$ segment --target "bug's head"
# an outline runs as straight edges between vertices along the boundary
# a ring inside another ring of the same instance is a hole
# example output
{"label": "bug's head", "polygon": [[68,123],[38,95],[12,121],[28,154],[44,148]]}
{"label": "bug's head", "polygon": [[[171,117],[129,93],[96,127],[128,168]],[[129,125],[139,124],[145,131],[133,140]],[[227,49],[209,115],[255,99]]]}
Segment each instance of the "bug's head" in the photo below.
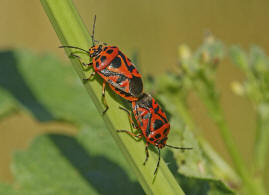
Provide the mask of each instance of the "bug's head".
{"label": "bug's head", "polygon": [[92,46],[89,50],[89,54],[91,58],[98,56],[101,52],[103,47],[103,45],[96,45]]}
{"label": "bug's head", "polygon": [[165,137],[162,139],[158,142],[157,142],[155,146],[161,149],[166,146],[166,143],[168,138],[166,137]]}

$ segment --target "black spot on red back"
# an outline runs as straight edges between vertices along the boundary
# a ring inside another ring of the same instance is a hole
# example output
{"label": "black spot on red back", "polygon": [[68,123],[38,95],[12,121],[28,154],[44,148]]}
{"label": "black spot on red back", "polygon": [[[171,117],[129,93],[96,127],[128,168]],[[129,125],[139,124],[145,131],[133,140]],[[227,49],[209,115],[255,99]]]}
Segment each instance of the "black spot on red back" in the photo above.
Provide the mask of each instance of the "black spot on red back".
{"label": "black spot on red back", "polygon": [[114,52],[112,51],[114,50],[110,49],[105,52],[108,54],[110,54]]}
{"label": "black spot on red back", "polygon": [[118,57],[116,57],[112,60],[111,65],[113,68],[119,68],[121,65],[121,59]]}
{"label": "black spot on red back", "polygon": [[156,140],[153,138],[148,139],[151,141],[152,141]]}
{"label": "black spot on red back", "polygon": [[155,123],[153,125],[154,130],[158,130],[159,128],[163,126],[163,122],[161,120],[157,119],[153,122]]}
{"label": "black spot on red back", "polygon": [[160,135],[159,133],[155,135],[156,140],[157,139],[161,137],[161,133]]}
{"label": "black spot on red back", "polygon": [[165,136],[167,134],[169,129],[167,128],[166,128],[163,133]]}
{"label": "black spot on red back", "polygon": [[106,59],[106,56],[102,56],[100,60],[101,60],[102,64]]}
{"label": "black spot on red back", "polygon": [[154,110],[155,113],[158,113],[159,109],[159,106],[157,106]]}
{"label": "black spot on red back", "polygon": [[98,69],[99,65],[99,62],[96,62],[96,66]]}

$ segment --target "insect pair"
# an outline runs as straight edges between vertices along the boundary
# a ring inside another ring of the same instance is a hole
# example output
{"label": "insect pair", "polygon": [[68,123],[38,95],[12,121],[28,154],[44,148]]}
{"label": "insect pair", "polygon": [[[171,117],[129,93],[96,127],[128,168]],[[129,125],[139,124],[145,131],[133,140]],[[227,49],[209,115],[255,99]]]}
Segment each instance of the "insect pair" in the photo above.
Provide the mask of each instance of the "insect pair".
{"label": "insect pair", "polygon": [[[92,62],[88,64],[82,64],[86,66],[92,66],[94,71],[86,80],[90,79],[97,73],[103,80],[102,96],[105,107],[103,114],[107,111],[109,107],[105,99],[105,88],[107,83],[115,93],[132,103],[132,110],[138,127],[141,131],[141,134],[136,135],[129,131],[125,130],[119,130],[116,132],[125,132],[132,136],[139,138],[145,137],[146,145],[145,149],[146,153],[146,157],[144,164],[147,162],[149,156],[148,149],[148,145],[151,144],[157,147],[159,156],[156,168],[155,167],[154,175],[157,172],[160,161],[160,149],[166,146],[177,149],[190,149],[192,148],[177,147],[166,144],[168,134],[170,130],[170,124],[165,114],[159,105],[152,96],[143,92],[143,84],[141,75],[129,58],[120,51],[118,47],[114,46],[109,46],[105,44],[99,44],[95,45],[94,33],[96,17],[95,15],[94,20],[92,36],[91,35],[93,46],[88,51],[74,46],[60,46],[60,48],[72,48],[80,50],[86,53],[92,60]],[[120,108],[128,112],[129,118],[135,128],[136,126],[132,119],[130,112],[124,108]],[[77,55],[71,54],[73,56]]]}

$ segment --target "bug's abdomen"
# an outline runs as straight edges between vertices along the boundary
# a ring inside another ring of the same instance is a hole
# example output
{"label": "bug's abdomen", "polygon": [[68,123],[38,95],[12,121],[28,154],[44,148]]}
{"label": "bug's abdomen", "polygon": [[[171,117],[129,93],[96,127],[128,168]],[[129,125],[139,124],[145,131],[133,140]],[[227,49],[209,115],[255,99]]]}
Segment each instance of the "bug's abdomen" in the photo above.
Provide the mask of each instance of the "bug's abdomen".
{"label": "bug's abdomen", "polygon": [[146,95],[141,99],[140,99],[136,102],[132,102],[132,107],[134,115],[139,127],[141,130],[147,142],[156,146],[160,148],[164,147],[168,138],[167,137],[169,133],[170,129],[170,123],[169,123],[165,114],[162,110],[157,102],[150,96]]}

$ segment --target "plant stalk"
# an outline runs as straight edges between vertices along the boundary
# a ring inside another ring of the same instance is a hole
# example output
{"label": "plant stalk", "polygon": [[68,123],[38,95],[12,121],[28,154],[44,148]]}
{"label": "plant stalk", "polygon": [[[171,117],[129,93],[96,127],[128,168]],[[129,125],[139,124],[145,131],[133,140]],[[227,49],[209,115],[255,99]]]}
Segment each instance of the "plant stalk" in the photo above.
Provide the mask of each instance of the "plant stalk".
{"label": "plant stalk", "polygon": [[200,96],[205,104],[209,112],[209,114],[216,124],[219,130],[221,136],[227,149],[228,153],[229,153],[234,165],[236,171],[242,180],[244,185],[243,188],[246,189],[246,193],[251,195],[253,194],[262,195],[266,195],[265,190],[261,183],[253,178],[245,163],[236,146],[233,140],[232,135],[230,132],[223,115],[220,106],[218,99],[216,96],[208,96],[204,94],[200,94]]}
{"label": "plant stalk", "polygon": [[265,168],[268,155],[269,137],[269,120],[268,116],[263,116],[263,115],[258,109],[257,114],[257,128],[256,132],[255,149],[255,159],[255,174],[259,177],[263,177],[264,170]]}

